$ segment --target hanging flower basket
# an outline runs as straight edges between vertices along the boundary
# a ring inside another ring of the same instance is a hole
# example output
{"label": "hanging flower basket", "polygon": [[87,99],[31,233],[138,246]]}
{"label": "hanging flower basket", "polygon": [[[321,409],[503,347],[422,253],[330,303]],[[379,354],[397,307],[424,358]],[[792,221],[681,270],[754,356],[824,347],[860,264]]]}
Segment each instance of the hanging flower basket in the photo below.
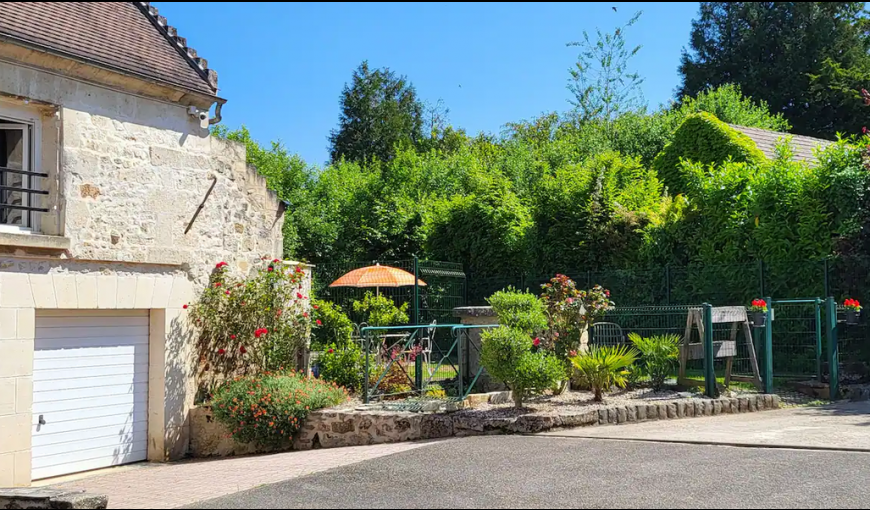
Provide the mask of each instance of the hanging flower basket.
{"label": "hanging flower basket", "polygon": [[851,326],[858,325],[860,321],[862,307],[859,301],[855,299],[848,299],[844,301],[844,306],[846,309],[846,321],[847,325]]}
{"label": "hanging flower basket", "polygon": [[768,307],[766,302],[760,298],[752,301],[751,305],[748,310],[750,320],[754,328],[764,328],[767,324],[767,319]]}

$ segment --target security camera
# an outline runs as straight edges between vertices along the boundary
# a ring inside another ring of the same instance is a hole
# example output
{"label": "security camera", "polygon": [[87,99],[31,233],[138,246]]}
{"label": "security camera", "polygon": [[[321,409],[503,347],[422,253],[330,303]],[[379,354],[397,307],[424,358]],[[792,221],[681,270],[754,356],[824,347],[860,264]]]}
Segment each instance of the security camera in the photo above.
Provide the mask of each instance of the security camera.
{"label": "security camera", "polygon": [[202,128],[206,130],[209,126],[209,112],[200,110],[192,105],[189,109],[189,114],[199,119],[201,129]]}

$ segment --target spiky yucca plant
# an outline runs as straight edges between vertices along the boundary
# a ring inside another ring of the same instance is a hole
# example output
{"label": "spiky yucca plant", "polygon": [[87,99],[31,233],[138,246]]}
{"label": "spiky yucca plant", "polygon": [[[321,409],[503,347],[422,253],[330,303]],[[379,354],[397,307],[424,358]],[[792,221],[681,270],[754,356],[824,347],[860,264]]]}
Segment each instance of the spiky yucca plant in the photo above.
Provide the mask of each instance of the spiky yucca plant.
{"label": "spiky yucca plant", "polygon": [[609,392],[613,385],[622,388],[626,387],[629,373],[627,369],[636,362],[639,354],[637,350],[623,346],[616,346],[612,347],[601,347],[593,348],[588,352],[572,358],[571,361],[581,381],[590,387],[594,393],[596,402],[602,402],[604,392]]}

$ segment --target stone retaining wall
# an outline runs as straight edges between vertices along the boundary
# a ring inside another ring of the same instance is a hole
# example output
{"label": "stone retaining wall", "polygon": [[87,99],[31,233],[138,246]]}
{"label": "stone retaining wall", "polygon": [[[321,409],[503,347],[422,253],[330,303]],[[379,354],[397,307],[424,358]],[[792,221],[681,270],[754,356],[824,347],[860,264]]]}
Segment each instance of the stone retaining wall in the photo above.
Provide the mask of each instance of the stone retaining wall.
{"label": "stone retaining wall", "polygon": [[[512,415],[509,408],[500,408],[494,411],[468,410],[451,413],[419,413],[365,410],[323,410],[312,413],[293,442],[293,449],[300,450],[353,446],[476,435],[524,433],[534,433],[560,428],[606,425],[616,425],[651,421],[745,413],[780,409],[780,397],[775,395],[754,395],[732,398],[710,399],[689,399],[614,406],[572,413],[549,414],[535,413]],[[210,421],[207,428],[197,426],[195,419],[192,431],[192,452],[194,456],[233,455],[257,452],[243,445],[234,449],[225,429],[216,423]],[[221,441],[198,438],[197,434],[205,433],[225,439]],[[203,416],[196,412],[191,416]]]}

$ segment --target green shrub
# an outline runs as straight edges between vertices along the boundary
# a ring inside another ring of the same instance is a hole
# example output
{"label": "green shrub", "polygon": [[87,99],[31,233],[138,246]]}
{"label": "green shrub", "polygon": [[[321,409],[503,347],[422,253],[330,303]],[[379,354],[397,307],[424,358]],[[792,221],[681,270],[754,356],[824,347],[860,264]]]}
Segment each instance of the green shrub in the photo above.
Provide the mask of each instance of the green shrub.
{"label": "green shrub", "polygon": [[512,391],[516,407],[521,408],[525,399],[553,387],[566,377],[564,364],[553,354],[543,350],[532,351],[532,339],[525,333],[518,329],[503,326],[482,333],[481,363],[491,377],[507,385]]}
{"label": "green shrub", "polygon": [[353,308],[355,312],[365,314],[365,321],[368,326],[381,326],[385,327],[404,324],[408,323],[410,319],[407,313],[408,307],[408,303],[403,303],[401,307],[397,307],[391,298],[381,295],[377,295],[371,292],[366,292],[362,301],[353,301]]}
{"label": "green shrub", "polygon": [[706,164],[721,163],[730,159],[736,162],[759,163],[765,161],[764,155],[750,138],[729,126],[709,113],[700,113],[687,116],[674,134],[674,138],[653,161],[653,167],[672,195],[686,193],[687,181],[681,159]]}
{"label": "green shrub", "polygon": [[312,304],[314,320],[319,320],[320,324],[312,329],[312,337],[311,350],[319,351],[324,349],[329,345],[342,349],[350,345],[352,341],[353,331],[353,323],[343,312],[341,306],[328,301],[313,300]]}
{"label": "green shrub", "polygon": [[638,353],[635,349],[630,349],[624,346],[617,346],[613,347],[603,347],[593,348],[588,352],[571,359],[572,363],[582,384],[590,388],[594,393],[595,401],[599,402],[603,401],[603,393],[610,391],[613,386],[625,388],[627,384],[629,373],[628,369],[637,361]]}
{"label": "green shrub", "polygon": [[431,398],[437,399],[441,399],[446,398],[447,394],[443,387],[437,384],[432,384],[427,387],[425,392],[425,396]]}
{"label": "green shrub", "polygon": [[351,343],[342,348],[335,345],[329,345],[326,350],[320,356],[317,361],[320,369],[319,377],[325,381],[332,382],[354,392],[358,392],[362,389],[365,366],[364,354],[358,345]]}
{"label": "green shrub", "polygon": [[650,378],[650,382],[655,389],[661,389],[664,385],[666,379],[672,375],[678,367],[679,349],[682,337],[673,334],[659,335],[645,338],[635,333],[629,333],[629,339],[641,354],[636,367],[640,373]]}
{"label": "green shrub", "polygon": [[232,437],[241,443],[253,443],[261,447],[276,448],[287,446],[298,431],[311,411],[337,405],[347,400],[347,392],[334,384],[311,378],[292,372],[282,373],[265,373],[261,375],[239,378],[221,385],[214,393],[211,402],[215,418],[230,430]]}
{"label": "green shrub", "polygon": [[499,291],[490,296],[487,300],[498,317],[501,325],[518,330],[528,335],[534,335],[546,328],[548,322],[545,307],[538,297],[528,292],[521,292],[509,286],[506,290]]}

